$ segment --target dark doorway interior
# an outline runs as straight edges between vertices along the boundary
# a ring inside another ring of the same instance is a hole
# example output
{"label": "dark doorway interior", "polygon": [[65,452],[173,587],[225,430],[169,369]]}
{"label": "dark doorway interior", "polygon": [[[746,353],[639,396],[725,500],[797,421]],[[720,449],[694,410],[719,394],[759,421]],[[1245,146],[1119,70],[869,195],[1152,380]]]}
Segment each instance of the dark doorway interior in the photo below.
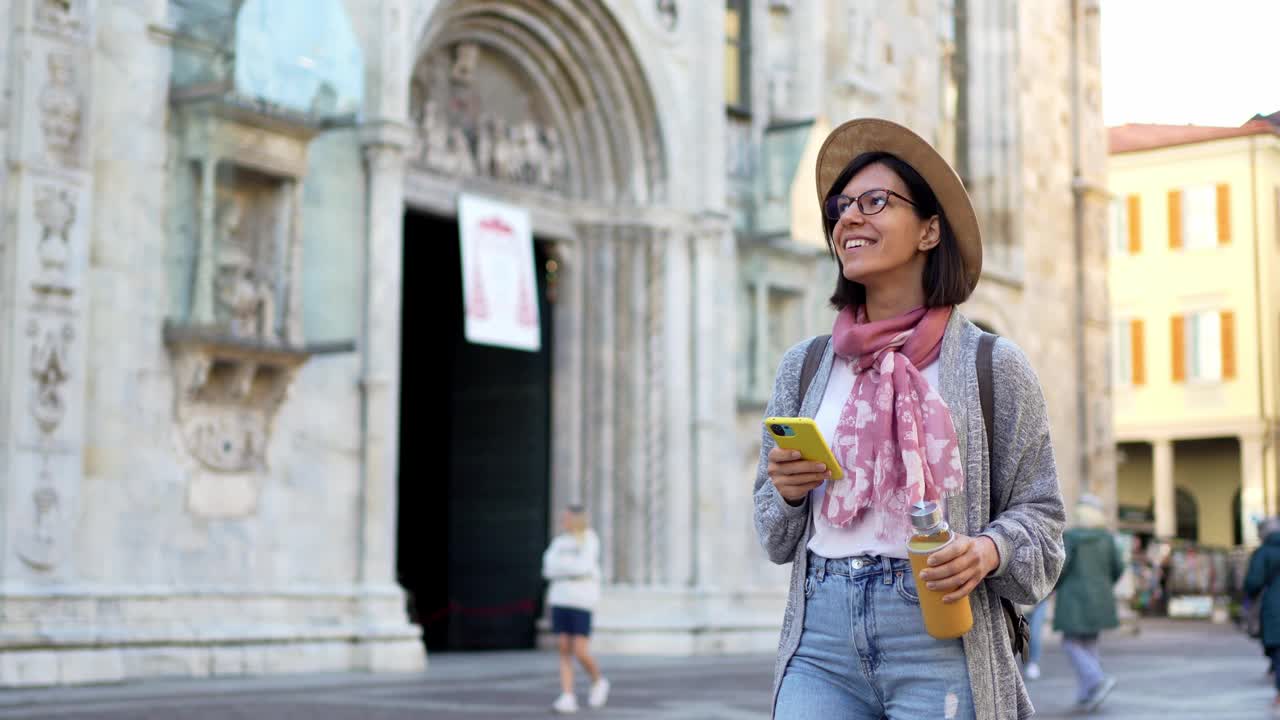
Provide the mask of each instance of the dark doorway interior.
{"label": "dark doorway interior", "polygon": [[408,593],[411,619],[422,625],[428,651],[533,648],[536,620],[542,610],[541,554],[548,540],[551,312],[546,299],[543,247],[537,243],[535,259],[542,334],[540,353],[469,344],[464,337],[458,225],[452,220],[410,212],[405,215],[397,545],[397,577]]}

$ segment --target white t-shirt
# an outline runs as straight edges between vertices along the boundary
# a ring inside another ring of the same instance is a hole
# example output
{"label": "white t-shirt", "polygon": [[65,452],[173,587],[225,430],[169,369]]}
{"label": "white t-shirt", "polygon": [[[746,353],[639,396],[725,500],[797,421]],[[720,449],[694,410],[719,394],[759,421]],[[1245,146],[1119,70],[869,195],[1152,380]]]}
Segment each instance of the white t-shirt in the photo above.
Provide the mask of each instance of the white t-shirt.
{"label": "white t-shirt", "polygon": [[[906,536],[899,541],[885,541],[877,537],[881,522],[881,510],[873,506],[867,509],[859,519],[844,528],[834,527],[819,517],[826,487],[825,483],[810,491],[809,498],[814,525],[814,531],[807,546],[810,551],[824,558],[839,558],[863,555],[872,555],[907,559]],[[854,385],[855,375],[852,364],[837,354],[833,360],[832,370],[820,405],[815,417],[818,427],[829,444],[834,442],[835,431],[842,411]],[[919,370],[930,387],[937,388],[940,381],[937,361]]]}

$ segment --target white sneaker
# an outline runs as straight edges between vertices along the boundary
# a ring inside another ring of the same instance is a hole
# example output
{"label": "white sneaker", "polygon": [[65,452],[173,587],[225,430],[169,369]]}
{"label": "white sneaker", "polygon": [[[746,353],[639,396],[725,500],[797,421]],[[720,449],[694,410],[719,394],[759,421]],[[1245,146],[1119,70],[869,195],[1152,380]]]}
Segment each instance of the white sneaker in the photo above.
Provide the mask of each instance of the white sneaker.
{"label": "white sneaker", "polygon": [[562,714],[572,714],[577,712],[579,708],[575,695],[568,693],[562,693],[552,705],[552,709],[556,712]]}
{"label": "white sneaker", "polygon": [[1041,677],[1041,670],[1036,662],[1032,662],[1025,664],[1024,671],[1024,677],[1028,680],[1035,680]]}
{"label": "white sneaker", "polygon": [[592,684],[589,695],[588,703],[590,707],[595,708],[603,707],[606,703],[610,689],[610,682],[602,676],[598,681]]}

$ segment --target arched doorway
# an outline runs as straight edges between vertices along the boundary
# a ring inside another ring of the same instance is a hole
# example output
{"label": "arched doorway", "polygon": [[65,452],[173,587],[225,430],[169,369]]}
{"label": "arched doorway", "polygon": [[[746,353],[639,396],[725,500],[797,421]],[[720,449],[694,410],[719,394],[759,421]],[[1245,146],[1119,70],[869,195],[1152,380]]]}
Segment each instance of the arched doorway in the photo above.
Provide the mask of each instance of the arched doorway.
{"label": "arched doorway", "polygon": [[[629,285],[616,280],[630,252],[656,242],[657,235],[644,229],[643,210],[661,201],[666,191],[663,153],[652,96],[622,30],[601,4],[592,0],[494,3],[464,0],[440,4],[419,46],[408,92],[415,137],[407,159],[401,383],[401,423],[397,570],[430,651],[531,647],[542,602],[541,554],[551,534],[555,506],[569,499],[586,501],[600,513],[608,510],[592,483],[622,482],[612,473],[593,470],[627,456],[627,442],[600,437],[600,414],[621,404],[616,398],[604,404],[589,387],[612,387],[616,376],[636,369],[603,356],[620,339],[613,319]],[[461,191],[529,210],[535,234],[543,340],[539,353],[473,346],[462,338],[456,199]],[[453,361],[440,375],[417,377],[409,339],[425,335]],[[425,433],[424,417],[439,418],[447,407],[447,428]],[[558,294],[555,284],[568,278],[576,283]],[[625,248],[614,228],[626,225]]]}

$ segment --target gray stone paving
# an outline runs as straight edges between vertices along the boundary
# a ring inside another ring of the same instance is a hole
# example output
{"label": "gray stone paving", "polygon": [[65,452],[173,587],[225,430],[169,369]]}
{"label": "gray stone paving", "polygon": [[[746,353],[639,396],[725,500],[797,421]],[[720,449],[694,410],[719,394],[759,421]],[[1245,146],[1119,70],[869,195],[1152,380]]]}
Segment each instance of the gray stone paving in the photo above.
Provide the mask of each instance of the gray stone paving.
{"label": "gray stone paving", "polygon": [[[0,691],[0,718],[83,720],[480,720],[486,718],[549,718],[548,706],[557,691],[556,658],[548,652],[434,655],[426,675],[378,675],[345,674],[239,679],[175,680],[106,687]],[[1139,635],[1112,633],[1103,639],[1104,665],[1121,680],[1115,692],[1096,716],[1111,718],[1211,718],[1227,720],[1267,717],[1274,690],[1263,673],[1266,664],[1256,645],[1230,626],[1148,620]],[[608,707],[599,711],[583,710],[578,717],[625,720],[647,718],[703,720],[767,720],[772,661],[768,656],[678,658],[600,657],[615,686]],[[1041,719],[1082,717],[1072,710],[1074,679],[1055,638],[1050,638],[1043,660],[1045,676],[1029,685]]]}

